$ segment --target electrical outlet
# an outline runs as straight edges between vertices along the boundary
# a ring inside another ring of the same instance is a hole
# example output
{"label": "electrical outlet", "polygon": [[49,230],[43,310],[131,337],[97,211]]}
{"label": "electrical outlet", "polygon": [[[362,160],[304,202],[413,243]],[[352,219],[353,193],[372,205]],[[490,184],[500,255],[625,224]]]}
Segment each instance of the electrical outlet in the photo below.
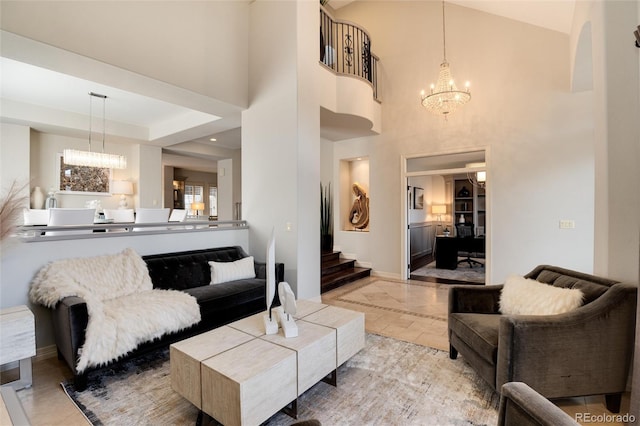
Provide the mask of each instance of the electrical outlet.
{"label": "electrical outlet", "polygon": [[574,229],[575,227],[575,221],[573,220],[560,220],[559,224],[559,228],[562,229]]}

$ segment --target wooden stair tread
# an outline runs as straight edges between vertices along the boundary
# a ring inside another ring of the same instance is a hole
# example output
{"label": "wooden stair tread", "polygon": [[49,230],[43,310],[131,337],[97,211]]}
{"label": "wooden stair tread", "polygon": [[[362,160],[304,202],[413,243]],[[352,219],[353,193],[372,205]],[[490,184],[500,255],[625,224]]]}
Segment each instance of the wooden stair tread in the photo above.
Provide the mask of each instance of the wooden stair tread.
{"label": "wooden stair tread", "polygon": [[342,270],[354,268],[355,264],[355,259],[339,259],[323,262],[321,268],[323,276]]}
{"label": "wooden stair tread", "polygon": [[371,269],[369,268],[354,267],[352,268],[344,269],[322,276],[321,281],[321,293],[331,290],[347,283],[352,282],[365,277],[370,276]]}

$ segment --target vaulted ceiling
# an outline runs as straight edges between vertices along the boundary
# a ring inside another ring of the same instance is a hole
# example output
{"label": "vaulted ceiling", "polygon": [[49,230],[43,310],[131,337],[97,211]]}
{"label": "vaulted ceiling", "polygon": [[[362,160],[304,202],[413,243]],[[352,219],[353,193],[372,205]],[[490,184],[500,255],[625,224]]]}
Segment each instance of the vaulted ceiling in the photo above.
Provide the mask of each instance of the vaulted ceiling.
{"label": "vaulted ceiling", "polygon": [[[43,115],[48,111],[55,111],[75,122],[78,129],[85,129],[89,99],[86,93],[103,91],[114,99],[107,100],[106,115],[110,128],[117,128],[120,136],[151,141],[166,147],[174,154],[181,154],[181,142],[197,143],[225,149],[240,149],[240,112],[234,111],[221,117],[155,99],[108,87],[104,87],[88,81],[24,64],[1,57],[2,79],[1,94],[4,109],[9,106],[18,110],[26,105],[35,105],[42,109]],[[455,4],[569,34],[576,0],[552,0],[548,1],[532,0],[448,0]],[[335,10],[345,6],[355,0],[331,0],[330,4]],[[25,123],[37,129],[47,130],[45,123]],[[194,163],[187,159],[184,164],[176,164],[177,168]],[[174,155],[176,163],[180,156]],[[210,141],[215,137],[218,141]]]}

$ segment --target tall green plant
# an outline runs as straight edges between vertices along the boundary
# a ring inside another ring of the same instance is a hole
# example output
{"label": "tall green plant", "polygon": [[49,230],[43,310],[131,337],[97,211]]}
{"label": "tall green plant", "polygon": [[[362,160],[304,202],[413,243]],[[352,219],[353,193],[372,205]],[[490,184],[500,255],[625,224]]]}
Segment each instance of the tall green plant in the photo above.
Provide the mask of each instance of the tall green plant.
{"label": "tall green plant", "polygon": [[333,235],[333,212],[332,205],[331,186],[330,182],[326,187],[320,184],[321,194],[321,206],[320,204],[321,212],[321,235]]}
{"label": "tall green plant", "polygon": [[330,182],[325,188],[320,182],[321,196],[320,204],[321,210],[321,222],[320,226],[321,236],[321,251],[326,252],[333,250],[333,212],[332,203],[331,186]]}

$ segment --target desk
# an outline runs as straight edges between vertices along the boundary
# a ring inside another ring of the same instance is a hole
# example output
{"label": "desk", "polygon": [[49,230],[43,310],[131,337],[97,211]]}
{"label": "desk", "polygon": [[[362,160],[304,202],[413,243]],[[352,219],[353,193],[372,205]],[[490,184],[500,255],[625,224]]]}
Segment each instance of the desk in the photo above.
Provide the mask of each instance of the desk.
{"label": "desk", "polygon": [[480,253],[484,253],[485,249],[485,237],[464,238],[437,236],[436,239],[436,268],[441,269],[457,269],[458,259],[458,251],[467,251],[467,250]]}

